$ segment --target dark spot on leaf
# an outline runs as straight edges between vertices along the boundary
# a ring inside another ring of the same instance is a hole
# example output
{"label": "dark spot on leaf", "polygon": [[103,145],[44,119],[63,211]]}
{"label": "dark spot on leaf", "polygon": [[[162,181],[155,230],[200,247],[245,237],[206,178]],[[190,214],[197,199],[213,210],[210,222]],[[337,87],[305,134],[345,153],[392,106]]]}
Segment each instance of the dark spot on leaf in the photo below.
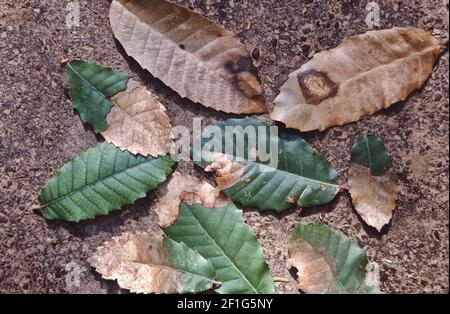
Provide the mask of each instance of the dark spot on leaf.
{"label": "dark spot on leaf", "polygon": [[225,68],[232,76],[233,82],[237,89],[238,89],[248,97],[254,99],[262,97],[262,91],[261,82],[258,76],[258,72],[252,61],[251,57],[241,57],[225,64]]}
{"label": "dark spot on leaf", "polygon": [[338,85],[331,80],[326,73],[313,70],[309,70],[298,74],[297,78],[300,88],[302,91],[305,99],[308,104],[316,105],[325,99],[333,97],[337,94],[338,89]]}

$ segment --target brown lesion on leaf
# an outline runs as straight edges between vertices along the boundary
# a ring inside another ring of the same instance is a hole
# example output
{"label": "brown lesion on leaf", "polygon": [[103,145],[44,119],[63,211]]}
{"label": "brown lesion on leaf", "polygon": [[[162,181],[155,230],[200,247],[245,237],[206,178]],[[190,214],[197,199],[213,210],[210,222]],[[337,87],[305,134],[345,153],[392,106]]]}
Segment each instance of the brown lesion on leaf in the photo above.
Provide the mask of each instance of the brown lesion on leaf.
{"label": "brown lesion on leaf", "polygon": [[169,249],[164,243],[164,237],[143,233],[132,234],[125,233],[105,243],[97,249],[96,253],[87,260],[104,279],[112,280],[116,280],[121,288],[130,290],[133,293],[179,293],[181,290],[181,280],[183,272],[173,267]]}
{"label": "brown lesion on leaf", "polygon": [[211,164],[205,168],[205,171],[210,172],[214,172],[216,182],[219,189],[222,190],[229,188],[233,186],[242,179],[245,171],[245,167],[239,163],[228,159],[227,155],[220,153],[216,153]]}
{"label": "brown lesion on leaf", "polygon": [[179,211],[180,203],[184,202],[191,205],[196,204],[200,204],[207,208],[225,207],[230,201],[219,189],[212,186],[208,183],[198,178],[177,172],[174,172],[170,179],[163,184],[157,191],[158,201],[154,209],[158,216],[159,220],[159,225],[165,229],[175,223],[179,216]]}
{"label": "brown lesion on leaf", "polygon": [[297,75],[298,82],[301,90],[302,90],[305,100],[309,104],[316,105],[328,98],[333,97],[337,94],[338,89],[338,85],[330,79],[326,73],[314,70],[308,70]]}
{"label": "brown lesion on leaf", "polygon": [[297,269],[297,276],[296,280],[299,284],[299,288],[305,293],[310,294],[336,293],[336,286],[337,278],[334,267],[334,262],[332,257],[326,253],[325,249],[317,245],[314,245],[300,238],[295,238],[290,241],[288,249],[289,258],[287,263],[288,267]]}
{"label": "brown lesion on leaf", "polygon": [[251,57],[241,57],[225,63],[225,68],[232,76],[233,83],[235,84],[236,88],[240,90],[245,96],[251,99],[264,101],[263,92],[260,79],[259,80],[258,72],[252,61]]}

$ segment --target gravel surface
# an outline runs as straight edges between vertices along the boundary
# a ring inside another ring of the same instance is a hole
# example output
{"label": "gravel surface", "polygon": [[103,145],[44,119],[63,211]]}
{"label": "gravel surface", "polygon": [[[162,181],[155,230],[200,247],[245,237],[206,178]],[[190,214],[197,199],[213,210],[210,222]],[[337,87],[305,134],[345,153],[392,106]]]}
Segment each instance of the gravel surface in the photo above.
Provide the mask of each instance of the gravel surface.
{"label": "gravel surface", "polygon": [[[191,126],[193,117],[203,117],[205,124],[229,117],[183,99],[128,58],[113,37],[108,20],[109,0],[77,1],[81,7],[80,26],[70,28],[66,26],[67,0],[0,0],[0,272],[0,292],[23,293],[89,293],[122,292],[115,283],[102,280],[85,262],[92,251],[108,239],[123,232],[148,231],[161,234],[153,210],[154,194],[108,216],[76,224],[46,221],[36,208],[38,192],[55,171],[76,155],[101,141],[74,113],[64,87],[60,60],[80,58],[95,61],[125,72],[148,86],[167,108],[173,125]],[[449,241],[448,235],[449,187],[448,173],[449,159],[449,100],[449,58],[447,50],[439,60],[431,77],[420,91],[414,92],[408,99],[359,122],[318,132],[302,134],[315,148],[324,153],[338,171],[340,183],[345,185],[351,145],[359,134],[370,133],[380,136],[392,153],[396,177],[401,189],[397,206],[392,222],[379,233],[363,223],[352,207],[348,193],[343,192],[328,206],[301,210],[294,209],[278,215],[245,209],[245,218],[260,240],[273,275],[290,279],[288,283],[276,283],[278,293],[299,293],[297,286],[286,268],[287,241],[295,224],[301,222],[322,221],[339,230],[367,250],[370,260],[378,264],[381,272],[381,287],[384,293],[448,293]],[[259,0],[192,0],[179,2],[204,14],[238,34],[256,60],[270,105],[290,72],[309,60],[314,53],[335,47],[344,37],[365,32],[370,28],[365,23],[367,1]],[[448,1],[428,0],[424,1],[378,1],[381,9],[380,29],[395,26],[416,26],[431,32],[443,42],[448,42]],[[177,167],[180,171],[206,177],[203,172],[184,162]],[[78,271],[79,282],[71,280]]]}

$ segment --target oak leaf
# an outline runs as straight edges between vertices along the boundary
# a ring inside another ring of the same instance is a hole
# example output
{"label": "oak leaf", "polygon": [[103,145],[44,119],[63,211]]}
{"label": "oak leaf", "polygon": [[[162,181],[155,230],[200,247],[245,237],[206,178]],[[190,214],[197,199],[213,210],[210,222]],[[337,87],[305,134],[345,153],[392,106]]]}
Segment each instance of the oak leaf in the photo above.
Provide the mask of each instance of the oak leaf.
{"label": "oak leaf", "polygon": [[237,113],[263,113],[267,111],[260,80],[255,67],[244,46],[235,35],[208,19],[179,5],[163,0],[114,0],[111,5],[110,14],[110,21],[114,35],[124,48],[128,55],[134,58],[141,66],[174,90],[179,94],[207,107],[226,112]]}
{"label": "oak leaf", "polygon": [[393,103],[403,100],[414,90],[420,88],[432,72],[433,66],[440,53],[441,47],[439,41],[423,30],[409,27],[405,28],[395,27],[391,29],[372,31],[345,39],[337,48],[317,54],[299,69],[290,74],[286,83],[282,86],[281,91],[275,100],[275,106],[271,115],[272,119],[283,122],[288,128],[295,128],[301,131],[322,130],[335,125],[341,125],[359,120],[361,117],[371,115],[383,108],[387,108]]}

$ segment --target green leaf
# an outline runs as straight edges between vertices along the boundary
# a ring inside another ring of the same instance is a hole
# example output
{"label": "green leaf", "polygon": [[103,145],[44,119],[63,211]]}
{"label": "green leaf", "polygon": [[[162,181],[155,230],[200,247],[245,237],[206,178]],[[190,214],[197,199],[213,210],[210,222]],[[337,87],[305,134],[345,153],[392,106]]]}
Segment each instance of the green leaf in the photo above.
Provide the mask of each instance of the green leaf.
{"label": "green leaf", "polygon": [[288,264],[298,269],[298,281],[301,289],[306,293],[379,293],[378,282],[367,275],[366,270],[368,260],[365,252],[354,244],[351,240],[343,238],[337,234],[326,225],[320,223],[316,224],[299,225],[295,228],[289,244],[289,260]]}
{"label": "green leaf", "polygon": [[274,285],[267,265],[264,259],[263,252],[253,232],[243,221],[241,212],[231,203],[225,207],[221,208],[207,209],[200,205],[189,205],[182,203],[180,210],[180,215],[176,223],[166,230],[167,235],[172,239],[178,242],[182,242],[192,249],[197,251],[214,265],[217,275],[217,280],[222,281],[222,286],[215,291],[221,293],[274,293]]}
{"label": "green leaf", "polygon": [[167,237],[164,240],[164,244],[168,247],[172,262],[171,266],[183,273],[180,279],[179,286],[179,293],[192,293],[207,290],[211,288],[216,277],[215,269],[209,260],[207,260],[196,251],[191,249],[183,243],[179,243]]}
{"label": "green leaf", "polygon": [[372,175],[376,176],[380,176],[385,174],[387,170],[391,167],[391,156],[384,145],[382,141],[379,137],[372,135],[366,136],[360,136],[354,144],[352,148],[352,161],[367,167],[371,169]]}
{"label": "green leaf", "polygon": [[166,176],[170,174],[175,163],[167,156],[158,158],[135,156],[126,151],[122,151],[110,144],[102,143],[81,154],[61,168],[42,190],[38,198],[44,209],[44,216],[48,219],[57,219],[77,222],[86,219],[91,219],[98,215],[105,215],[114,210],[119,209],[125,204],[130,204],[141,198],[145,197],[147,192],[154,189],[161,183],[166,180]]}
{"label": "green leaf", "polygon": [[[295,205],[302,206],[312,206],[326,204],[333,200],[339,188],[336,182],[337,173],[325,158],[300,137],[285,133],[277,135],[271,134],[271,125],[254,119],[231,119],[218,123],[205,129],[202,138],[201,147],[194,146],[193,156],[196,163],[201,166],[209,165],[215,171],[217,184],[232,200],[240,203],[245,206],[254,206],[262,210],[272,209],[279,212]],[[214,152],[224,153],[227,160],[234,160],[231,173],[226,170],[226,163],[219,162],[224,167],[216,167]],[[227,128],[250,131],[243,141],[243,155],[238,150],[242,145],[232,134],[226,132]],[[278,163],[271,162],[274,158],[270,159],[261,157],[261,152],[272,153]],[[220,138],[215,137],[211,138],[207,136],[214,130],[220,131]],[[225,151],[226,141],[231,142],[233,150]],[[211,139],[211,144],[221,144],[220,152],[215,145],[205,146]],[[246,170],[240,171],[239,165],[243,166]],[[257,152],[256,160],[251,154]],[[269,149],[272,144],[275,149]],[[251,129],[256,130],[252,135]],[[227,183],[222,185],[221,180]],[[265,142],[265,147],[261,146]]]}
{"label": "green leaf", "polygon": [[97,134],[107,129],[106,117],[111,109],[112,105],[108,97],[112,97],[119,92],[125,90],[128,82],[128,75],[102,66],[94,62],[89,62],[81,60],[75,60],[65,64],[65,69],[69,79],[70,89],[70,96],[73,106],[78,112],[82,121],[91,125]]}

